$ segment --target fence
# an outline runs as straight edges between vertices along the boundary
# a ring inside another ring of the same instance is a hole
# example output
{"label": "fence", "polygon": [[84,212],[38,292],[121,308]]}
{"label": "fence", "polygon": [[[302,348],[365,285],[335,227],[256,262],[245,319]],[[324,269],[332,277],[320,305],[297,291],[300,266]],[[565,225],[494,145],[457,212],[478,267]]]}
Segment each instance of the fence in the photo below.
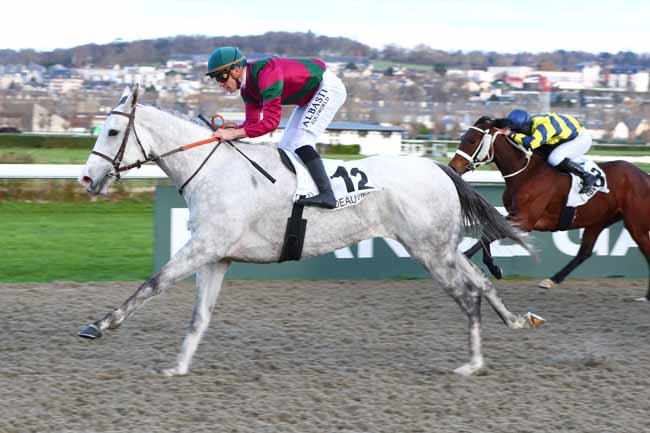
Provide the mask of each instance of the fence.
{"label": "fence", "polygon": [[[363,279],[418,278],[428,276],[423,268],[410,257],[402,245],[391,239],[376,238],[367,240],[325,255],[294,262],[264,265],[235,263],[230,269],[228,278],[249,279]],[[539,251],[539,261],[519,246],[506,241],[493,243],[493,254],[507,275],[548,277],[564,266],[578,251],[582,229],[551,233],[533,232],[533,243]],[[647,265],[636,244],[622,224],[618,223],[603,231],[595,245],[594,255],[574,272],[573,276],[592,277],[627,277],[634,278],[647,277]],[[173,186],[158,186],[156,191],[155,223],[154,266],[158,270],[189,238],[189,213],[184,202]],[[473,173],[466,177],[481,181],[474,187],[502,212],[501,201],[504,185],[500,176],[497,172]],[[465,237],[460,246],[461,251],[467,249],[477,240]],[[474,262],[479,263],[481,254],[477,254]]]}
{"label": "fence", "polygon": [[[267,265],[235,264],[228,273],[230,278],[271,279],[322,279],[326,278],[343,279],[370,279],[426,277],[423,267],[410,258],[402,246],[392,239],[370,239],[326,255],[297,262]],[[565,232],[547,233],[533,233],[534,242],[540,251],[540,262],[531,257],[520,247],[498,242],[494,244],[493,253],[507,275],[548,276],[559,269],[576,254],[581,236],[580,229]],[[619,223],[605,230],[597,241],[593,257],[575,271],[575,275],[593,277],[647,277],[647,265],[630,235]],[[156,192],[155,212],[154,268],[158,269],[190,236],[187,223],[188,215],[185,203],[173,186],[158,186]],[[0,178],[11,179],[76,179],[81,171],[81,165],[0,164]],[[476,188],[495,206],[500,207],[503,188],[503,179],[497,171],[470,172],[463,178],[476,184]],[[150,179],[166,179],[165,174],[156,166],[148,165],[129,173],[127,178]],[[467,249],[474,240],[465,238],[460,249]]]}
{"label": "fence", "polygon": [[[458,146],[458,140],[439,140],[417,139],[402,139],[401,154],[406,155],[441,158],[451,158]],[[650,144],[606,143],[594,143],[591,148],[591,153],[596,153],[601,150],[605,153],[614,151],[623,152],[632,152],[637,155],[613,155],[609,156],[605,155],[589,155],[593,160],[602,162],[622,159],[632,163],[639,163],[650,164]]]}
{"label": "fence", "polygon": [[[75,164],[0,164],[0,179],[77,179],[83,166]],[[150,165],[145,165],[139,170],[132,170],[124,177],[134,179],[166,179],[167,177],[164,173],[158,166]]]}

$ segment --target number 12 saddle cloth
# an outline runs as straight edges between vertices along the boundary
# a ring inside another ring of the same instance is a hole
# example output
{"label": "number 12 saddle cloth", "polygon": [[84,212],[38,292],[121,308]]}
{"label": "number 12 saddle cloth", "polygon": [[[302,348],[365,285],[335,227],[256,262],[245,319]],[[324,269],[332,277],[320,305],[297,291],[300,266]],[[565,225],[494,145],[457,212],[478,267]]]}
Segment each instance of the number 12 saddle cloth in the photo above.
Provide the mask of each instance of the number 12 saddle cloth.
{"label": "number 12 saddle cloth", "polygon": [[[343,161],[341,160],[323,159],[323,163],[328,174],[337,203],[335,210],[355,205],[357,204],[371,193],[381,191],[382,188],[374,184],[373,180],[367,170],[364,160]],[[317,187],[306,168],[298,157],[290,152],[279,149],[288,159],[292,164],[297,177],[297,185],[294,197],[294,202],[302,196],[310,197],[318,194]],[[286,165],[286,159],[282,158]]]}

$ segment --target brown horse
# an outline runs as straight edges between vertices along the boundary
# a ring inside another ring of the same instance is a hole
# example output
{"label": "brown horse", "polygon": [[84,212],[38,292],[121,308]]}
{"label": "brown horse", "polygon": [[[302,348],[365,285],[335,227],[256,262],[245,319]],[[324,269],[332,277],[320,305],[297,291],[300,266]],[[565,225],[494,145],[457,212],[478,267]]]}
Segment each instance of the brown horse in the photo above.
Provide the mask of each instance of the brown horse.
{"label": "brown horse", "polygon": [[[624,161],[615,161],[599,164],[606,174],[609,193],[598,192],[584,205],[577,207],[573,221],[569,225],[559,228],[560,218],[571,183],[570,177],[547,164],[545,155],[537,150],[532,153],[512,142],[495,127],[491,118],[484,115],[463,135],[456,154],[449,164],[457,173],[462,174],[483,164],[494,162],[505,179],[505,188],[502,199],[510,220],[524,231],[553,231],[580,228],[584,228],[581,245],[577,255],[562,269],[548,280],[543,281],[540,286],[549,288],[561,282],[579,265],[591,256],[594,245],[599,235],[605,228],[622,219],[625,226],[650,265],[650,176],[635,166]],[[470,256],[480,249],[484,249],[484,261],[495,276],[500,277],[500,268],[493,264],[488,245],[496,239],[483,238],[465,254]],[[650,280],[645,300],[650,301]]]}

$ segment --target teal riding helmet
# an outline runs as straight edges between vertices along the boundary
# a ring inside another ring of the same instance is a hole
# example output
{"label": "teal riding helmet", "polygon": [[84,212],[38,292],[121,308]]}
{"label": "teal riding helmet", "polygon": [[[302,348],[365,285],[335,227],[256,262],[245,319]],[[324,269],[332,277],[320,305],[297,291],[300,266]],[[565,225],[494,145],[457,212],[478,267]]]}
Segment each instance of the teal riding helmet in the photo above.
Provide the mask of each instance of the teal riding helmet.
{"label": "teal riding helmet", "polygon": [[228,72],[231,68],[239,66],[244,66],[248,63],[245,56],[237,47],[220,47],[213,51],[210,56],[208,62],[208,68],[206,75],[212,76],[220,72]]}

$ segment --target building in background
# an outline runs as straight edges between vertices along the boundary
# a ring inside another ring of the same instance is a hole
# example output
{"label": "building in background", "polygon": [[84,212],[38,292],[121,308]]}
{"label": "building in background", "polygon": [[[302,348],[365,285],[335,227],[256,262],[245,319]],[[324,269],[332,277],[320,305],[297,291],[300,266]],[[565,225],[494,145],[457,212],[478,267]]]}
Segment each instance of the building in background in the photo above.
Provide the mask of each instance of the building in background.
{"label": "building in background", "polygon": [[[358,145],[360,149],[360,154],[365,156],[374,155],[400,155],[402,150],[402,136],[406,129],[398,126],[386,126],[375,124],[341,121],[333,121],[319,139],[317,145],[320,151],[327,152],[332,145],[341,145],[345,146]],[[283,135],[287,120],[282,120],[277,130],[263,136],[245,140],[253,143],[278,143]]]}

